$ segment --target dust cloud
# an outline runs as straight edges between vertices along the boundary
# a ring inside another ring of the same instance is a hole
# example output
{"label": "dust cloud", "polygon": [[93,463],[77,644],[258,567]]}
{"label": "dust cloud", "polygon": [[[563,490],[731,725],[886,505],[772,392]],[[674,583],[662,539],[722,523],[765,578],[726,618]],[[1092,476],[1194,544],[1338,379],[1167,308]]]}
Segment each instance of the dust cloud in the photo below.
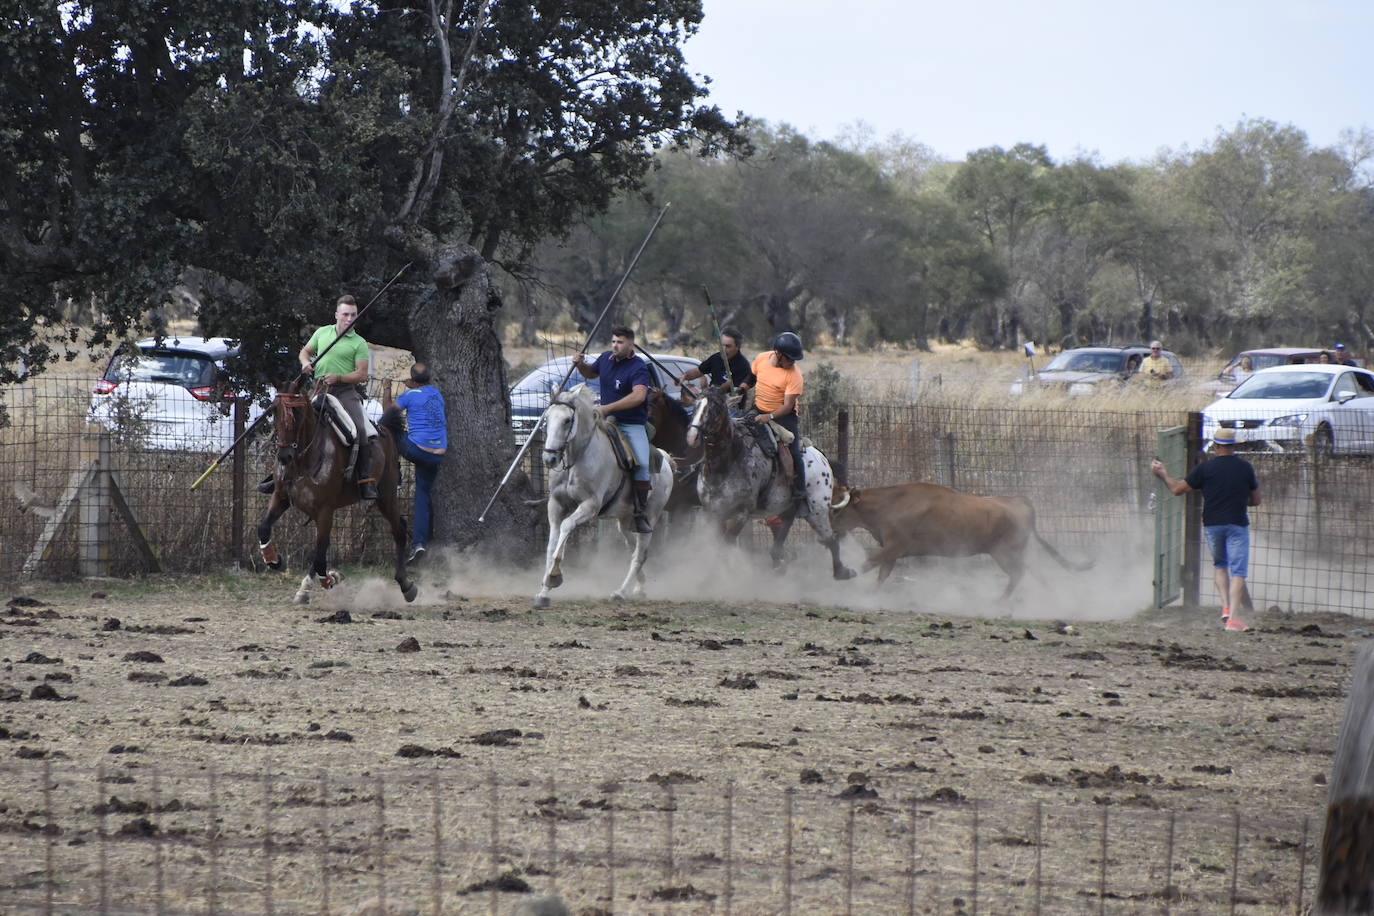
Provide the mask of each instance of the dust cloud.
{"label": "dust cloud", "polygon": [[[1027,573],[1009,600],[1001,599],[1008,578],[989,557],[908,559],[901,562],[888,581],[879,586],[872,570],[846,582],[833,580],[829,552],[813,538],[797,537],[805,523],[794,528],[787,565],[780,571],[771,570],[768,531],[756,520],[737,546],[725,545],[702,523],[683,534],[678,528],[654,534],[645,571],[645,599],[651,601],[743,603],[756,601],[865,610],[906,611],[949,616],[1004,616],[1016,619],[1107,620],[1128,618],[1151,605],[1151,540],[1135,531],[1095,542],[1093,556],[1056,544],[1069,560],[1093,559],[1094,568],[1081,572],[1063,569],[1034,541],[1027,549]],[[526,608],[541,584],[542,562],[525,567],[495,564],[486,558],[439,549],[431,551],[424,567],[411,571],[421,587],[416,602],[407,606],[393,580],[376,576],[347,581],[327,596],[315,595],[316,604],[373,611],[452,607],[463,599],[516,601]],[[630,555],[614,523],[601,522],[595,535],[584,527],[563,561],[564,584],[550,593],[555,606],[567,600],[607,601],[626,576]],[[858,570],[873,542],[861,534],[844,539],[841,555],[846,565]]]}

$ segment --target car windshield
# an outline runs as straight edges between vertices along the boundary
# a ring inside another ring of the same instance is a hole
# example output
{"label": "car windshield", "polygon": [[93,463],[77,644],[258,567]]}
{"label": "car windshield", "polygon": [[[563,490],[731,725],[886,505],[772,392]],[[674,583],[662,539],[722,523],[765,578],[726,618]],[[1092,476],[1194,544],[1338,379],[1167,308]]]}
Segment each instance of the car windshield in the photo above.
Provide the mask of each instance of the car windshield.
{"label": "car windshield", "polygon": [[1238,386],[1228,397],[1234,399],[1313,399],[1325,396],[1333,378],[1331,374],[1312,372],[1278,372],[1252,375]]}
{"label": "car windshield", "polygon": [[1077,371],[1100,372],[1116,372],[1120,370],[1122,357],[1120,353],[1102,353],[1066,351],[1058,355],[1046,366],[1044,371]]}
{"label": "car windshield", "polygon": [[175,351],[141,351],[118,355],[111,363],[104,376],[105,380],[118,383],[127,382],[160,382],[177,384],[187,387],[198,387],[214,385],[216,377],[216,368],[212,360],[202,355]]}

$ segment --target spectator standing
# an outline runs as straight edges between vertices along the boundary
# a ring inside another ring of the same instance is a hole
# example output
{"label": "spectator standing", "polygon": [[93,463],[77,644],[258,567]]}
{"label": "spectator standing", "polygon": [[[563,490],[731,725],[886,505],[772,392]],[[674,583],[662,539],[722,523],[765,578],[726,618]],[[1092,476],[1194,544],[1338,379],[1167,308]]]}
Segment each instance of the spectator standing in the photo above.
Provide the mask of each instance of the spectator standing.
{"label": "spectator standing", "polygon": [[1351,366],[1358,366],[1357,362],[1347,351],[1342,343],[1338,343],[1333,346],[1334,356],[1334,361],[1340,365]]}
{"label": "spectator standing", "polygon": [[1162,352],[1162,341],[1155,340],[1150,343],[1150,354],[1143,359],[1140,368],[1140,374],[1144,377],[1147,386],[1153,388],[1159,387],[1166,381],[1173,377],[1173,370],[1172,365]]}
{"label": "spectator standing", "polygon": [[[424,558],[432,532],[432,490],[447,451],[447,424],[445,403],[442,395],[433,384],[429,366],[417,361],[410,369],[409,377],[404,383],[406,390],[393,400],[391,378],[383,382],[383,404],[385,412],[382,423],[396,433],[399,453],[414,465],[416,482],[412,531],[412,548],[407,564],[417,564]],[[400,416],[403,412],[409,429],[400,435]]]}
{"label": "spectator standing", "polygon": [[1212,438],[1216,456],[1197,465],[1181,480],[1170,477],[1163,463],[1157,459],[1151,462],[1151,470],[1175,496],[1196,490],[1203,494],[1203,531],[1214,562],[1214,581],[1222,602],[1222,618],[1225,630],[1241,632],[1250,628],[1237,618],[1237,610],[1243,606],[1248,613],[1253,610],[1246,587],[1250,541],[1248,507],[1260,505],[1259,487],[1253,465],[1235,455],[1236,431],[1232,427],[1218,427]]}

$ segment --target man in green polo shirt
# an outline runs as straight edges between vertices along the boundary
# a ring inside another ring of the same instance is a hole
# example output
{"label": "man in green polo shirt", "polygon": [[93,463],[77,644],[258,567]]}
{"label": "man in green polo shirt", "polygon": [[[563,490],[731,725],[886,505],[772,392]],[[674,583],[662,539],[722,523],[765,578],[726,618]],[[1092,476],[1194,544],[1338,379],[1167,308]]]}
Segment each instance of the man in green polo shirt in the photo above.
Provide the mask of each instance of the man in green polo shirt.
{"label": "man in green polo shirt", "polygon": [[[299,360],[304,371],[313,371],[316,378],[325,382],[329,390],[346,410],[359,433],[359,446],[354,475],[359,484],[360,495],[363,500],[377,499],[376,479],[370,473],[370,440],[363,432],[366,428],[362,400],[355,385],[367,382],[369,375],[369,350],[367,342],[351,328],[359,312],[355,299],[349,294],[337,299],[334,325],[320,327],[300,351]],[[322,352],[324,356],[315,364],[316,356]]]}

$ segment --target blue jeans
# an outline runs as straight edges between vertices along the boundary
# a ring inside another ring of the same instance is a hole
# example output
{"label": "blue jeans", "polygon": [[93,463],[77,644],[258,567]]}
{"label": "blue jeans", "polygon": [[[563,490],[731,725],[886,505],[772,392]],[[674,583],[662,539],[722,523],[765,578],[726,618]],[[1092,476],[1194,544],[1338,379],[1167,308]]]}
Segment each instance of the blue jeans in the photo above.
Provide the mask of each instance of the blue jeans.
{"label": "blue jeans", "polygon": [[443,461],[444,456],[431,453],[417,446],[406,436],[399,442],[401,455],[414,464],[416,480],[412,534],[412,544],[417,547],[426,545],[431,533],[431,494],[433,485]]}
{"label": "blue jeans", "polygon": [[1231,576],[1246,578],[1248,570],[1248,559],[1250,540],[1248,526],[1225,524],[1204,527],[1204,535],[1213,558],[1215,568],[1226,568]]}
{"label": "blue jeans", "polygon": [[624,432],[634,454],[637,465],[633,479],[639,481],[647,481],[651,479],[649,464],[650,454],[650,447],[645,424],[618,423],[619,429]]}

